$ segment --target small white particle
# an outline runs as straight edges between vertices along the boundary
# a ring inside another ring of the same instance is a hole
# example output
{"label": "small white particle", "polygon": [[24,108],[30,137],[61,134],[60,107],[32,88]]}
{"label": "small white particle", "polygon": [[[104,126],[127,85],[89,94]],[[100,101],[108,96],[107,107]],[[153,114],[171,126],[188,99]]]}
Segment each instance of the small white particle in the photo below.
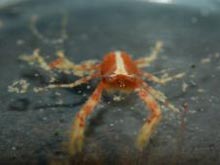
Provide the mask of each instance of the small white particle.
{"label": "small white particle", "polygon": [[39,77],[39,74],[37,73],[34,74],[35,77]]}
{"label": "small white particle", "polygon": [[11,149],[14,151],[17,149],[14,145]]}
{"label": "small white particle", "polygon": [[122,97],[120,96],[114,95],[113,98],[114,101],[121,101],[122,99]]}
{"label": "small white particle", "polygon": [[184,82],[182,84],[182,91],[185,92],[186,92],[187,88],[188,88],[188,84]]}
{"label": "small white particle", "polygon": [[112,127],[115,125],[112,123],[109,125]]}
{"label": "small white particle", "polygon": [[28,88],[30,84],[26,82],[28,81],[22,79],[14,82],[13,83],[13,84],[8,86],[8,92],[21,93],[26,93]]}
{"label": "small white particle", "polygon": [[86,97],[87,97],[87,94],[86,93],[82,93],[84,94],[81,96]]}
{"label": "small white particle", "polygon": [[19,45],[23,45],[25,43],[24,40],[20,39],[16,41],[16,44]]}
{"label": "small white particle", "polygon": [[61,96],[61,93],[59,92],[55,92],[56,97],[57,96]]}
{"label": "small white particle", "polygon": [[198,97],[193,96],[189,98],[192,100],[193,101],[198,101]]}
{"label": "small white particle", "polygon": [[47,121],[48,118],[46,117],[41,118],[45,121]]}
{"label": "small white particle", "polygon": [[196,91],[200,93],[204,93],[205,91],[206,90],[200,88]]}
{"label": "small white particle", "polygon": [[200,61],[202,64],[206,64],[211,62],[211,58],[207,57],[209,58],[204,58]]}
{"label": "small white particle", "polygon": [[190,113],[193,114],[197,113],[197,111],[195,110],[190,110]]}
{"label": "small white particle", "polygon": [[59,100],[56,102],[58,105],[62,105],[64,103],[63,100]]}
{"label": "small white particle", "polygon": [[220,56],[220,52],[219,54],[218,52],[214,54],[215,59],[216,58],[219,58]]}

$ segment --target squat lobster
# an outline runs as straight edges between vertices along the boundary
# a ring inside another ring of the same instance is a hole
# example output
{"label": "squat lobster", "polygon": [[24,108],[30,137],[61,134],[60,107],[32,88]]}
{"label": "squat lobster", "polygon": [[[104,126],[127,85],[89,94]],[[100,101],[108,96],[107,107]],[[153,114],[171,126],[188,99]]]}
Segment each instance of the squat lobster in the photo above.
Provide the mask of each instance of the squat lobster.
{"label": "squat lobster", "polygon": [[168,102],[166,96],[162,93],[154,89],[147,84],[142,78],[147,78],[147,80],[162,84],[172,80],[180,78],[184,76],[184,72],[171,77],[159,78],[147,72],[142,71],[139,69],[148,66],[155,60],[162,47],[162,42],[157,42],[151,54],[147,57],[141,58],[136,60],[132,60],[130,56],[125,52],[121,51],[117,51],[111,52],[105,55],[103,61],[99,63],[96,61],[90,60],[83,63],[77,65],[67,59],[62,52],[58,53],[59,58],[53,61],[48,65],[43,58],[39,55],[37,50],[32,56],[22,56],[21,58],[26,61],[31,62],[37,61],[41,68],[45,70],[50,71],[54,69],[68,73],[72,73],[78,76],[83,77],[70,84],[51,84],[47,86],[42,88],[38,88],[38,90],[50,89],[57,88],[72,88],[81,84],[86,83],[90,80],[96,78],[100,78],[101,80],[92,94],[77,114],[73,123],[70,137],[69,146],[69,151],[70,155],[74,155],[77,152],[81,151],[83,146],[85,127],[86,129],[86,120],[88,116],[92,113],[95,107],[99,101],[101,97],[103,90],[110,91],[117,91],[129,93],[130,92],[137,92],[139,96],[144,102],[151,112],[151,114],[148,118],[143,126],[140,131],[137,138],[136,145],[139,150],[142,150],[149,140],[151,135],[154,131],[155,127],[159,122],[161,118],[161,111],[159,106],[156,100],[160,101],[166,106],[172,110],[178,113],[178,109]]}

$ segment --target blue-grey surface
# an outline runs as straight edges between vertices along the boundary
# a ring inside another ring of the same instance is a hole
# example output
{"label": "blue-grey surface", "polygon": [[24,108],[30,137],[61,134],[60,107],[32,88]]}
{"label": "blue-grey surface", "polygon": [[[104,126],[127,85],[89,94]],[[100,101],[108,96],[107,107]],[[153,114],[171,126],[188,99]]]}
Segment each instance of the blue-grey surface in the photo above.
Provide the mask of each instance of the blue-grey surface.
{"label": "blue-grey surface", "polygon": [[1,0],[0,3],[0,8],[1,8],[12,5],[19,3],[23,1],[28,1],[26,0]]}
{"label": "blue-grey surface", "polygon": [[[1,92],[0,97],[0,164],[10,163],[15,164],[19,162],[25,164],[45,164],[53,160],[59,161],[64,163],[67,158],[61,146],[67,139],[73,118],[95,87],[96,81],[90,84],[92,88],[88,90],[86,84],[71,90],[59,90],[40,93],[29,92],[25,94],[8,93],[7,88],[14,80],[25,79],[33,86],[44,85],[48,80],[48,73],[18,60],[21,54],[31,54],[34,49],[40,48],[43,56],[49,61],[55,58],[55,51],[62,49],[71,60],[78,62],[89,59],[102,59],[103,55],[112,50],[124,50],[132,54],[133,59],[149,54],[156,41],[161,39],[164,43],[164,48],[158,60],[150,67],[145,69],[153,73],[164,69],[170,69],[170,74],[184,72],[188,74],[181,80],[175,81],[163,86],[155,84],[150,84],[165,93],[171,102],[180,107],[182,116],[176,115],[164,108],[162,120],[150,143],[145,149],[143,153],[138,152],[134,146],[134,141],[147,113],[146,107],[142,103],[135,95],[131,95],[121,102],[109,101],[109,97],[105,96],[97,108],[95,114],[91,116],[86,137],[85,148],[83,153],[73,158],[72,163],[97,164],[216,164],[220,164],[220,134],[219,127],[220,123],[219,100],[220,46],[220,1],[171,1],[174,3],[150,3],[146,0],[134,1],[105,1],[97,0],[90,2],[83,0],[78,1],[64,0],[41,0],[24,2],[0,9],[0,88]],[[60,37],[61,24],[63,19],[68,16],[66,31],[68,38],[62,43],[49,43],[33,33],[30,27],[30,21],[33,16],[38,16],[37,29],[45,36],[52,39]],[[62,82],[73,81],[77,77],[64,77]],[[185,113],[182,105],[187,103],[190,111]],[[33,76],[37,74],[41,76]]]}

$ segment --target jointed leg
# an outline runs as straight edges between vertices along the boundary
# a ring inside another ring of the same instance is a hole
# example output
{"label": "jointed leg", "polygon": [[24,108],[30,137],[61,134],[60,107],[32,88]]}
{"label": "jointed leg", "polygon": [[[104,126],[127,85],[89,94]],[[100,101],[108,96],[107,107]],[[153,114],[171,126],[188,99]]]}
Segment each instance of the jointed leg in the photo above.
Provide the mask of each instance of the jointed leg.
{"label": "jointed leg", "polygon": [[159,122],[161,118],[161,113],[160,108],[156,101],[146,90],[142,89],[140,89],[138,93],[140,98],[145,102],[146,106],[150,109],[151,113],[150,117],[148,118],[146,122],[141,129],[138,136],[136,143],[137,147],[139,150],[143,150],[144,146],[149,142],[150,137],[152,134],[156,126]]}
{"label": "jointed leg", "polygon": [[34,88],[34,91],[37,92],[44,91],[48,89],[63,88],[71,88],[75,87],[84,83],[86,83],[92,79],[97,78],[95,77],[99,77],[99,74],[92,74],[94,75],[90,75],[77,80],[75,82],[67,84],[51,84],[45,87],[38,87]]}
{"label": "jointed leg", "polygon": [[50,71],[51,69],[48,65],[44,59],[44,58],[39,55],[39,49],[35,49],[32,55],[30,56],[26,55],[20,56],[20,59],[28,62],[31,64],[35,63],[35,62],[39,64],[40,68],[47,71]]}
{"label": "jointed leg", "polygon": [[66,15],[65,15],[63,19],[62,18],[61,30],[60,37],[51,39],[52,38],[48,38],[41,33],[37,28],[37,27],[36,23],[37,25],[38,16],[32,16],[30,24],[30,28],[34,35],[39,39],[45,43],[50,44],[60,44],[64,42],[68,37],[67,38],[66,28],[68,19]]}
{"label": "jointed leg", "polygon": [[65,56],[62,51],[58,51],[57,54],[58,58],[50,63],[48,65],[47,63],[44,59],[44,58],[39,55],[39,49],[35,49],[32,56],[24,55],[19,58],[30,63],[31,64],[36,62],[40,67],[41,68],[47,71],[52,71],[53,69],[57,69],[62,72],[68,73],[72,73],[76,75],[81,77],[85,75],[86,74],[92,74],[96,69],[97,65],[97,61],[93,60],[90,60],[86,61],[79,65],[75,64],[65,57]]}
{"label": "jointed leg", "polygon": [[80,76],[80,77],[86,75],[84,74],[89,74],[93,73],[97,66],[97,61],[95,60],[90,60],[84,61],[80,64],[75,64],[68,59],[67,58],[62,51],[58,51],[57,53],[58,59],[57,59],[53,61],[49,64],[50,68],[57,69],[65,71],[73,71],[75,75]]}
{"label": "jointed leg", "polygon": [[179,109],[175,107],[175,106],[170,103],[169,102],[167,98],[164,93],[161,92],[151,87],[146,84],[144,84],[146,89],[146,91],[147,91],[156,99],[161,102],[167,107],[174,112],[177,112],[178,114],[179,110]]}
{"label": "jointed leg", "polygon": [[149,80],[160,84],[164,84],[175,79],[179,79],[183,77],[185,74],[186,73],[180,73],[173,76],[169,76],[165,75],[164,77],[160,78],[157,77],[150,73],[146,72],[144,72],[143,75],[145,77]]}
{"label": "jointed leg", "polygon": [[88,116],[88,115],[92,113],[96,105],[99,101],[101,97],[103,89],[103,85],[104,84],[100,83],[88,100],[77,114],[74,120],[70,136],[69,147],[69,153],[70,155],[74,155],[77,152],[81,151],[83,146],[84,136],[84,134],[86,126],[86,120]]}
{"label": "jointed leg", "polygon": [[148,66],[157,59],[158,55],[162,48],[163,44],[161,41],[157,41],[159,42],[156,42],[156,44],[152,52],[148,57],[140,58],[135,61],[139,68],[147,67]]}

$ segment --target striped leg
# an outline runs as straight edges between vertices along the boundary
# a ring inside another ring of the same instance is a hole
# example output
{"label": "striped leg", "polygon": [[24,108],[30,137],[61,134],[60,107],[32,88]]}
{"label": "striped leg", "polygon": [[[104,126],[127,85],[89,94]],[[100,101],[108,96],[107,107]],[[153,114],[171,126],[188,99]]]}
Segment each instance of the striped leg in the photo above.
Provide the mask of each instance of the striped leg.
{"label": "striped leg", "polygon": [[91,60],[85,61],[80,64],[75,64],[65,57],[64,53],[62,51],[58,51],[57,54],[58,58],[48,64],[47,63],[44,59],[44,58],[40,56],[39,51],[39,49],[36,49],[31,56],[27,55],[24,55],[20,57],[20,59],[26,61],[31,64],[36,63],[40,66],[40,68],[47,71],[51,71],[55,69],[56,69],[62,72],[68,73],[72,73],[77,76],[82,77],[82,76],[94,73],[94,72],[97,68],[97,61],[95,60]]}
{"label": "striped leg", "polygon": [[161,111],[159,106],[156,101],[146,90],[142,89],[140,89],[138,93],[140,98],[144,101],[146,105],[149,109],[151,112],[151,114],[144,125],[142,127],[139,133],[136,143],[136,145],[139,150],[143,150],[144,146],[148,144],[150,137],[152,134],[156,126],[159,122],[161,118]]}
{"label": "striped leg", "polygon": [[167,107],[174,112],[178,113],[180,112],[178,108],[177,108],[172,104],[170,103],[164,93],[161,92],[153,88],[148,86],[147,89],[148,92],[156,99],[161,102]]}
{"label": "striped leg", "polygon": [[147,67],[148,66],[157,59],[158,55],[161,50],[163,46],[163,42],[159,41],[157,41],[153,50],[151,54],[147,57],[137,59],[135,62],[139,68]]}
{"label": "striped leg", "polygon": [[34,62],[38,63],[39,67],[44,70],[48,71],[52,70],[51,69],[46,62],[43,57],[40,56],[39,53],[40,50],[38,49],[36,49],[32,52],[34,53],[30,56],[28,55],[24,55],[20,56],[20,59],[26,61],[31,64],[36,63]]}
{"label": "striped leg", "polygon": [[49,38],[43,35],[37,28],[37,26],[38,16],[34,15],[36,16],[32,16],[31,19],[30,25],[30,29],[35,36],[43,42],[47,44],[62,44],[68,37],[66,32],[66,28],[68,20],[68,19],[67,15],[64,16],[61,23],[61,28],[60,37],[56,38]]}
{"label": "striped leg", "polygon": [[58,58],[57,59],[53,61],[49,64],[50,68],[55,69],[59,69],[59,70],[68,72],[69,71],[73,71],[74,74],[81,77],[85,75],[86,74],[92,74],[97,68],[97,60],[90,60],[84,61],[80,64],[75,64],[68,59],[64,54],[62,51],[58,51],[57,54]]}
{"label": "striped leg", "polygon": [[62,88],[73,88],[84,83],[86,83],[91,80],[95,78],[99,77],[99,74],[92,74],[94,75],[90,75],[79,79],[72,83],[66,84],[51,84],[45,87],[35,87],[34,90],[35,92],[39,92],[44,91],[49,89]]}
{"label": "striped leg", "polygon": [[173,104],[169,103],[167,96],[163,93],[149,86],[148,85],[147,83],[143,82],[143,86],[145,90],[151,94],[155,99],[161,102],[167,107],[174,112],[178,113],[180,112],[178,108],[176,108]]}
{"label": "striped leg", "polygon": [[144,72],[143,75],[145,77],[149,80],[160,84],[164,84],[173,80],[183,78],[181,77],[185,76],[185,73],[180,73],[173,76],[167,76],[167,75],[161,78],[159,78],[150,73],[146,72]]}
{"label": "striped leg", "polygon": [[86,120],[89,115],[90,114],[92,113],[96,105],[99,101],[101,97],[103,89],[103,85],[104,84],[100,83],[93,93],[89,98],[82,108],[77,114],[75,118],[73,123],[71,132],[70,136],[69,147],[69,153],[70,155],[74,155],[76,153],[81,151],[83,146],[84,136],[84,134],[86,126]]}

